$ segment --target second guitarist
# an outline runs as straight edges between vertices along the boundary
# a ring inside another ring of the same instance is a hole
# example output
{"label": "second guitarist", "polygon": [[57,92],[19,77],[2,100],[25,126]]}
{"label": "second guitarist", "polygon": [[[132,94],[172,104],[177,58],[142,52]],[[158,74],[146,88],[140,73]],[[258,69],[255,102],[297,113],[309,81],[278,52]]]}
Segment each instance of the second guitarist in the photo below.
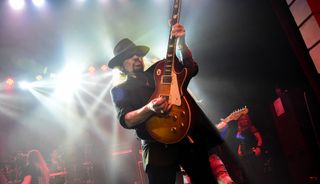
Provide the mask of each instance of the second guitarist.
{"label": "second guitarist", "polygon": [[208,157],[208,150],[213,147],[222,143],[222,140],[217,130],[209,120],[188,92],[187,93],[186,87],[192,77],[196,75],[198,71],[198,65],[193,59],[192,55],[185,42],[185,27],[179,23],[172,26],[171,36],[179,38],[178,42],[179,50],[182,54],[182,61],[178,61],[175,65],[174,72],[179,72],[175,70],[185,69],[187,74],[181,94],[186,100],[190,109],[190,121],[191,123],[186,136],[176,143],[170,144],[161,143],[150,136],[146,128],[146,123],[149,118],[155,115],[161,115],[166,116],[170,111],[173,105],[164,97],[159,97],[149,100],[155,89],[154,74],[157,75],[159,71],[155,71],[155,66],[164,61],[159,61],[144,72],[144,65],[143,58],[149,50],[147,46],[135,45],[130,39],[123,39],[114,48],[114,56],[107,65],[111,68],[118,68],[127,76],[127,80],[123,83],[114,87],[111,91],[113,101],[117,111],[117,116],[120,123],[125,129],[134,129],[138,137],[141,139],[143,152],[143,162],[150,184],[174,184],[177,172],[180,166],[184,169],[189,176],[192,183],[197,183],[206,184],[217,183],[212,174]]}
{"label": "second guitarist", "polygon": [[[264,162],[265,156],[262,150],[263,145],[263,141],[262,137],[260,133],[249,117],[247,107],[237,111],[231,114],[226,118],[221,120],[221,122],[217,124],[217,129],[221,130],[227,127],[229,121],[236,121],[237,128],[236,135],[231,136],[236,139],[237,145],[236,151],[241,164],[245,171],[243,174],[241,183],[270,183],[265,179],[266,177],[264,174]],[[245,172],[248,175],[244,175]]]}

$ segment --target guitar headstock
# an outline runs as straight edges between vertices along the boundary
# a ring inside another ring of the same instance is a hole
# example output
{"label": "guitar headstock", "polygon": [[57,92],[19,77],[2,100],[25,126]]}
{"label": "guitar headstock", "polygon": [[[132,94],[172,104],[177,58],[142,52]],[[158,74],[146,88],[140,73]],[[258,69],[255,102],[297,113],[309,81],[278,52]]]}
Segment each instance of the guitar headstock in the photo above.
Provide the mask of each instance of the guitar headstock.
{"label": "guitar headstock", "polygon": [[248,113],[249,111],[247,107],[246,106],[233,112],[228,116],[228,118],[230,121],[233,120],[237,120],[240,116]]}

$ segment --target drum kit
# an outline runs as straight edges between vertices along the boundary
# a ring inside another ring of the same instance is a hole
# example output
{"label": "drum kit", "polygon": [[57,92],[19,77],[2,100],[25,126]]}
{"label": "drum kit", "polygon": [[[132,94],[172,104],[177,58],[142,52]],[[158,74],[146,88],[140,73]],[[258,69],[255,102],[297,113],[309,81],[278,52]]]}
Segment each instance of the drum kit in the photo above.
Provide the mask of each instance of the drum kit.
{"label": "drum kit", "polygon": [[92,184],[94,183],[93,176],[93,166],[92,162],[88,161],[82,163],[74,162],[66,162],[66,159],[64,155],[55,151],[53,151],[51,155],[51,161],[49,165],[48,163],[51,173],[50,171],[49,177],[50,175],[50,184]]}
{"label": "drum kit", "polygon": [[[65,164],[64,160],[60,154],[54,154],[56,153],[50,155],[52,160],[48,161],[48,166],[50,171],[49,175],[50,179],[50,184],[94,184],[93,171],[93,163],[90,161],[86,161],[82,163]],[[0,184],[19,184],[23,181],[22,171],[26,164],[27,153],[17,153],[16,155],[10,158],[5,161],[0,161]]]}
{"label": "drum kit", "polygon": [[90,162],[84,162],[82,164],[64,168],[62,171],[54,171],[49,174],[50,178],[50,184],[94,184],[93,173],[93,164]]}

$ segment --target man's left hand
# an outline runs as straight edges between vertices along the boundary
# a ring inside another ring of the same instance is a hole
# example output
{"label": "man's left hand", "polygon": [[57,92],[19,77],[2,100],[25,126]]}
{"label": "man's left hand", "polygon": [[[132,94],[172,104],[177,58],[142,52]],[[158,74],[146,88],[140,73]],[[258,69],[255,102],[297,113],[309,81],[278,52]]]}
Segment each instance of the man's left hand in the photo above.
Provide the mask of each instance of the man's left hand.
{"label": "man's left hand", "polygon": [[172,26],[172,28],[171,32],[172,36],[178,37],[182,37],[185,36],[185,29],[183,25],[179,23],[176,23],[176,24]]}

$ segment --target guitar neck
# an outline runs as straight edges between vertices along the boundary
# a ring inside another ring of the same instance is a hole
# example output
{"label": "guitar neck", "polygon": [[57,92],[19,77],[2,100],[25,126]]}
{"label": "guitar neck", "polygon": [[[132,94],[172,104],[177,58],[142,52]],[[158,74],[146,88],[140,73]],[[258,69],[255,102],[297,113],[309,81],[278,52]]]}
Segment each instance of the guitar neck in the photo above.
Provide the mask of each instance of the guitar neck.
{"label": "guitar neck", "polygon": [[181,5],[181,0],[174,0],[173,9],[171,19],[171,24],[170,28],[168,44],[166,58],[163,67],[163,72],[161,76],[161,84],[160,82],[159,86],[167,86],[162,88],[164,88],[169,89],[161,95],[167,96],[171,95],[167,92],[170,92],[171,86],[175,83],[173,82],[174,78],[172,73],[174,66],[175,54],[176,48],[176,44],[177,38],[174,36],[172,36],[171,32],[173,25],[179,22]]}
{"label": "guitar neck", "polygon": [[181,0],[174,0],[173,10],[171,18],[171,23],[169,35],[170,35],[169,37],[167,50],[166,61],[165,71],[165,75],[171,75],[171,72],[173,67],[174,59],[176,48],[176,44],[177,38],[173,36],[172,36],[171,32],[172,28],[173,25],[179,22],[180,16],[181,4]]}
{"label": "guitar neck", "polygon": [[231,121],[235,120],[239,120],[238,119],[240,116],[248,113],[248,108],[246,107],[243,108],[238,110],[233,112],[234,113],[232,113],[222,121],[226,124]]}

